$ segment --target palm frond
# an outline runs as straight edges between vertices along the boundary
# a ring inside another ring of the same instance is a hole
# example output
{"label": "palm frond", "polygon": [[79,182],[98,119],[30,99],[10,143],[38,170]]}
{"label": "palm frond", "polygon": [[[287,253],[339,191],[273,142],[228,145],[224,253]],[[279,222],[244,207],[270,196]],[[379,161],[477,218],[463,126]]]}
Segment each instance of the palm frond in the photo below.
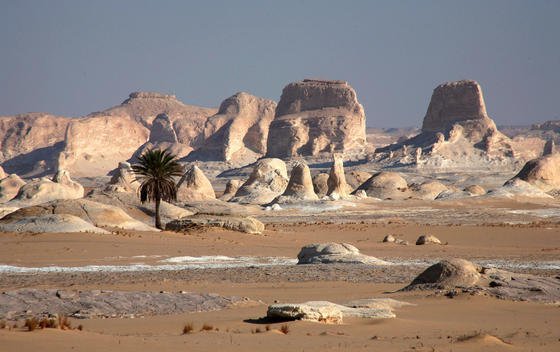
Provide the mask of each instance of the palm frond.
{"label": "palm frond", "polygon": [[138,158],[138,163],[132,166],[136,179],[142,184],[139,188],[139,193],[141,202],[161,200],[168,201],[174,201],[177,197],[177,189],[175,184],[174,177],[182,176],[182,166],[176,161],[176,156],[172,154],[167,150],[155,150],[149,149]]}

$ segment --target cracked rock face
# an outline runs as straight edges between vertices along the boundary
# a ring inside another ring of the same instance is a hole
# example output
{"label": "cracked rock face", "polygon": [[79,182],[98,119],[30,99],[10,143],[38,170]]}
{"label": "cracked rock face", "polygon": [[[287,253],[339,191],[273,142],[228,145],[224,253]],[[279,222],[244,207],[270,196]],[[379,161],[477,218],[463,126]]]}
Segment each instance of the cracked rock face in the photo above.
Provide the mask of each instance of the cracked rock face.
{"label": "cracked rock face", "polygon": [[326,152],[361,152],[365,147],[366,140],[365,129],[365,115],[362,105],[358,102],[355,91],[347,82],[339,81],[305,80],[288,84],[283,90],[281,98],[276,109],[275,117],[270,126],[267,151],[267,156],[283,158],[297,156],[313,156]]}

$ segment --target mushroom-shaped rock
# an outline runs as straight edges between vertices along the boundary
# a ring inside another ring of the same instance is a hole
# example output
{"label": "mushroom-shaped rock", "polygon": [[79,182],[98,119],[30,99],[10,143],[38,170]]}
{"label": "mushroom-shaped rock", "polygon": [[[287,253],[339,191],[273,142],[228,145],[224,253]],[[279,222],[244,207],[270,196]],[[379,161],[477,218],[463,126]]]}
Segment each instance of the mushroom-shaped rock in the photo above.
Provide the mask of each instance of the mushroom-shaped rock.
{"label": "mushroom-shaped rock", "polygon": [[320,198],[325,197],[328,191],[328,182],[329,174],[325,173],[320,173],[316,175],[312,178],[312,179],[314,191],[317,195]]}
{"label": "mushroom-shaped rock", "polygon": [[377,258],[361,254],[357,248],[349,244],[343,243],[323,243],[319,244],[310,244],[302,247],[298,255],[298,264],[313,264],[346,263],[370,264],[377,265],[390,265],[390,263]]}
{"label": "mushroom-shaped rock", "polygon": [[482,187],[479,185],[475,185],[470,185],[465,188],[464,191],[468,193],[472,196],[478,196],[486,194],[486,190]]}
{"label": "mushroom-shaped rock", "polygon": [[481,277],[482,268],[466,260],[456,258],[454,259],[444,260],[431,266],[414,279],[411,284],[404,288],[404,290],[421,289],[465,287],[470,287],[478,283]]}
{"label": "mushroom-shaped rock", "polygon": [[141,185],[137,180],[130,163],[126,162],[120,162],[116,171],[107,185],[105,189],[106,191],[121,192],[128,192],[135,193]]}
{"label": "mushroom-shaped rock", "polygon": [[228,180],[225,190],[222,196],[219,197],[219,199],[225,201],[229,201],[236,193],[243,183],[243,181],[234,179],[230,180]]}
{"label": "mushroom-shaped rock", "polygon": [[333,164],[331,168],[329,173],[329,177],[327,181],[328,190],[326,195],[330,196],[334,195],[338,195],[339,198],[344,198],[348,196],[350,192],[350,188],[346,182],[343,164],[343,160],[342,155],[338,154],[333,154]]}
{"label": "mushroom-shaped rock", "polygon": [[428,181],[421,184],[417,184],[411,185],[410,189],[413,193],[413,197],[425,200],[433,200],[437,198],[441,193],[449,190],[449,188],[445,185],[440,182],[436,181]]}
{"label": "mushroom-shaped rock", "polygon": [[289,182],[283,194],[279,197],[275,199],[275,202],[281,203],[310,200],[318,200],[318,196],[315,194],[312,181],[310,170],[306,163],[303,161],[299,161],[293,166]]}
{"label": "mushroom-shaped rock", "polygon": [[215,193],[211,183],[201,170],[196,165],[192,165],[183,175],[177,184],[177,199],[182,202],[207,200],[216,199]]}
{"label": "mushroom-shaped rock", "polygon": [[22,180],[17,174],[12,174],[0,180],[0,204],[8,201],[15,197],[22,186],[23,186],[27,183]]}
{"label": "mushroom-shaped rock", "polygon": [[357,190],[364,190],[368,196],[383,199],[400,199],[407,198],[409,195],[407,182],[399,173],[393,172],[380,172],[375,174],[369,179],[361,185],[359,186]]}
{"label": "mushroom-shaped rock", "polygon": [[526,163],[522,169],[513,179],[519,179],[527,182],[546,192],[557,189],[560,189],[560,153],[555,153],[553,154],[549,154],[536,159],[531,160]]}
{"label": "mushroom-shaped rock", "polygon": [[21,187],[15,198],[9,202],[12,203],[27,206],[38,204],[60,199],[78,199],[84,196],[84,187],[71,179],[69,173],[65,170],[59,170],[52,180],[44,178],[32,181]]}
{"label": "mushroom-shaped rock", "polygon": [[436,237],[432,235],[420,235],[416,242],[416,245],[437,244],[442,244],[440,240]]}
{"label": "mushroom-shaped rock", "polygon": [[260,159],[256,164],[249,178],[238,190],[235,195],[230,201],[245,204],[267,204],[271,202],[285,191],[288,183],[287,171],[286,164],[281,159],[271,158]]}

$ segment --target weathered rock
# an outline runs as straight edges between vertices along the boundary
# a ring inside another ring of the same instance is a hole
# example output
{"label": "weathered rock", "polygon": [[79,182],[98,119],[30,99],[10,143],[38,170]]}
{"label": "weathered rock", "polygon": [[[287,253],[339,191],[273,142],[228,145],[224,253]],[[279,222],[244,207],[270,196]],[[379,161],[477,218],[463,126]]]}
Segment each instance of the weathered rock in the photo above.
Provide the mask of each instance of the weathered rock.
{"label": "weathered rock", "polygon": [[15,197],[22,186],[23,186],[27,183],[22,180],[17,174],[12,174],[0,180],[0,204],[8,201]]}
{"label": "weathered rock", "polygon": [[433,200],[437,198],[441,193],[449,190],[449,188],[445,185],[440,182],[436,181],[428,181],[421,184],[415,184],[411,185],[410,189],[412,193],[412,197],[421,199],[426,200]]}
{"label": "weathered rock", "polygon": [[410,194],[409,193],[407,182],[399,173],[393,172],[380,172],[375,174],[363,184],[359,186],[355,192],[359,190],[364,190],[368,196],[383,199],[401,199],[408,198]]}
{"label": "weathered rock", "polygon": [[314,191],[317,195],[320,198],[325,197],[328,191],[328,182],[329,174],[325,173],[320,173],[316,175],[312,178],[312,179]]}
{"label": "weathered rock", "polygon": [[236,193],[243,183],[243,181],[234,179],[230,180],[228,180],[225,190],[223,194],[219,199],[225,201],[229,201]]}
{"label": "weathered rock", "polygon": [[440,240],[436,237],[432,235],[420,235],[416,242],[416,245],[437,244],[442,244]]}
{"label": "weathered rock", "polygon": [[359,171],[353,170],[354,171],[346,172],[345,174],[345,178],[347,183],[352,191],[356,189],[370,178],[371,178],[372,174],[368,172],[363,171]]}
{"label": "weathered rock", "polygon": [[174,129],[171,121],[168,115],[163,113],[157,115],[155,119],[153,120],[148,141],[152,143],[166,142],[171,143],[177,143],[178,141],[176,133]]}
{"label": "weathered rock", "polygon": [[277,203],[284,203],[298,201],[315,200],[319,199],[314,190],[310,170],[306,163],[303,160],[296,162],[292,169],[289,182],[283,194],[273,201]]}
{"label": "weathered rock", "polygon": [[531,160],[526,163],[522,169],[513,179],[519,179],[527,182],[546,192],[557,189],[560,189],[560,153],[555,153],[540,157],[540,158]]}
{"label": "weathered rock", "polygon": [[120,162],[117,169],[110,180],[105,189],[106,191],[119,192],[127,192],[136,193],[141,183],[137,181],[133,170],[130,163],[126,162]]}
{"label": "weathered rock", "polygon": [[474,285],[480,280],[481,276],[482,268],[464,259],[450,259],[448,260],[444,260],[431,266],[414,279],[410,285],[404,289],[407,290],[418,288],[441,288],[468,287]]}
{"label": "weathered rock", "polygon": [[554,198],[546,192],[534,185],[519,178],[515,178],[515,177],[505,182],[502,187],[495,189],[489,191],[489,192],[485,195],[489,197],[500,198]]}
{"label": "weathered rock", "polygon": [[248,179],[238,190],[235,195],[230,201],[247,204],[266,204],[272,202],[275,198],[283,193],[287,187],[288,181],[286,165],[282,160],[274,158],[266,158],[258,161],[255,165],[253,171]]}
{"label": "weathered rock", "polygon": [[4,178],[8,177],[8,175],[0,165],[0,180],[4,179]]}
{"label": "weathered rock", "polygon": [[217,199],[211,183],[201,170],[196,165],[192,165],[183,175],[177,184],[177,200],[181,202],[190,201],[195,201]]}
{"label": "weathered rock", "polygon": [[550,139],[551,140],[547,140],[543,149],[543,153],[542,155],[544,156],[555,153],[555,144],[554,140]]}
{"label": "weathered rock", "polygon": [[343,163],[342,155],[338,154],[333,154],[333,164],[330,169],[329,176],[327,183],[328,188],[327,193],[328,196],[336,195],[340,198],[346,198],[351,191],[350,187],[346,182],[344,170]]}
{"label": "weathered rock", "polygon": [[188,156],[187,160],[201,160],[208,161],[213,160],[247,164],[253,162],[266,153],[269,126],[274,116],[276,105],[274,101],[257,97],[244,92],[239,92],[223,101],[217,114],[209,117],[205,124],[204,131],[204,142],[201,147],[194,151]]}
{"label": "weathered rock", "polygon": [[189,217],[167,223],[166,230],[177,231],[182,231],[204,227],[218,227],[251,234],[261,234],[264,230],[264,224],[255,218],[239,216],[221,215],[197,214]]}
{"label": "weathered rock", "polygon": [[20,188],[15,198],[14,198],[8,203],[13,204],[18,204],[18,206],[30,206],[60,199],[76,199],[84,197],[84,189],[82,185],[70,179],[68,171],[64,170],[59,170],[52,180],[45,178],[31,181]]}
{"label": "weathered rock", "polygon": [[383,265],[390,265],[390,263],[377,258],[361,254],[357,248],[349,244],[343,243],[323,243],[321,244],[310,244],[302,247],[298,255],[298,264],[318,264],[341,263]]}
{"label": "weathered rock", "polygon": [[78,217],[67,214],[48,214],[46,215],[25,217],[21,219],[13,221],[6,220],[6,217],[0,221],[0,231],[7,232],[20,232],[43,233],[54,233],[81,232],[102,233],[107,234],[108,232],[93,225]]}
{"label": "weathered rock", "polygon": [[384,237],[382,241],[384,243],[393,243],[403,245],[407,245],[409,244],[408,241],[403,240],[395,237],[394,236],[389,234]]}
{"label": "weathered rock", "polygon": [[478,196],[486,194],[486,190],[482,187],[479,185],[472,185],[468,186],[463,190],[473,196]]}
{"label": "weathered rock", "polygon": [[307,80],[288,84],[283,90],[281,98],[276,109],[275,117],[270,126],[268,141],[267,156],[280,158],[297,156],[314,155],[324,152],[360,152],[364,149],[366,140],[365,129],[365,116],[363,108],[357,99],[355,91],[348,83],[341,81]]}

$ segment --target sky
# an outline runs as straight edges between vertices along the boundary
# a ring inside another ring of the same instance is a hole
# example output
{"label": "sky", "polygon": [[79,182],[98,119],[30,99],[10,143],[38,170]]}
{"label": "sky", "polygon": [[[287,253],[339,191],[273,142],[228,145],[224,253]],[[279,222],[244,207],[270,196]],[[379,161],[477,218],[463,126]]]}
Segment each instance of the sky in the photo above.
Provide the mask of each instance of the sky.
{"label": "sky", "polygon": [[365,106],[368,127],[389,127],[421,126],[433,88],[446,81],[474,79],[482,85],[489,115],[499,124],[520,125],[560,118],[560,1],[528,0],[354,1],[266,0],[254,1],[164,1],[0,0],[0,115],[39,111],[68,116],[79,116],[120,104],[132,91],[153,91],[174,94],[186,104],[217,107],[221,101],[241,90],[278,101],[285,84],[306,78],[343,79],[356,89],[359,101]]}

